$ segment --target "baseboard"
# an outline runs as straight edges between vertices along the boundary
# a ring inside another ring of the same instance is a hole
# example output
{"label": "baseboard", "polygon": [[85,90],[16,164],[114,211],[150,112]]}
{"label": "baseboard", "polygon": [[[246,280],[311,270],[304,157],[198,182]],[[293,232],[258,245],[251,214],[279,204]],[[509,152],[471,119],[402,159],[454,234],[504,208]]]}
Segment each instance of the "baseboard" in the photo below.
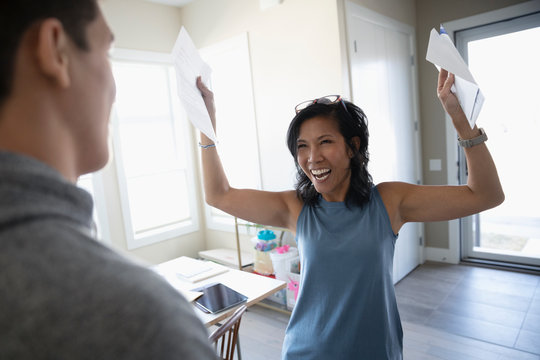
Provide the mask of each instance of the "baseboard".
{"label": "baseboard", "polygon": [[461,259],[460,264],[477,266],[502,270],[512,271],[531,274],[536,275],[540,275],[540,267],[531,265],[520,264],[516,263],[506,262],[491,260],[471,258],[466,258],[462,260]]}
{"label": "baseboard", "polygon": [[425,247],[425,257],[426,261],[431,261],[448,263],[453,264],[458,264],[460,260],[453,249],[438,248],[432,247]]}

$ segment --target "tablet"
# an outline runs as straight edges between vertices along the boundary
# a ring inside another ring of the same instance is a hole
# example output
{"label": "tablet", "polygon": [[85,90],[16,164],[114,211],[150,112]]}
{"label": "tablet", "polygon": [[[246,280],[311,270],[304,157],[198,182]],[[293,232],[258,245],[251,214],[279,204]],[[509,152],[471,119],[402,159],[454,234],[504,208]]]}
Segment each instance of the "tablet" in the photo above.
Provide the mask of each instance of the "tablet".
{"label": "tablet", "polygon": [[203,295],[195,300],[194,304],[204,312],[213,314],[228,309],[244,302],[248,299],[246,296],[220,283],[214,283],[192,290],[193,291],[203,292]]}

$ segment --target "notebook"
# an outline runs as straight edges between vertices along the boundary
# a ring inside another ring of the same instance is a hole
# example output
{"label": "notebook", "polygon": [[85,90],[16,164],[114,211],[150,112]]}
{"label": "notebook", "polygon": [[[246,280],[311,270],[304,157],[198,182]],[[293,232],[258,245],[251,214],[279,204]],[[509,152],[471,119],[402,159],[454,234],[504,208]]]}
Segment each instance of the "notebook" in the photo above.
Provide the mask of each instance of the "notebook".
{"label": "notebook", "polygon": [[228,271],[227,267],[208,261],[202,261],[187,257],[183,256],[174,261],[174,271],[180,279],[185,280],[192,282],[197,282],[222,273]]}
{"label": "notebook", "polygon": [[191,291],[201,292],[204,294],[195,300],[194,304],[204,312],[213,314],[233,307],[247,301],[247,297],[226,286],[221,283],[213,283],[202,287],[194,289]]}

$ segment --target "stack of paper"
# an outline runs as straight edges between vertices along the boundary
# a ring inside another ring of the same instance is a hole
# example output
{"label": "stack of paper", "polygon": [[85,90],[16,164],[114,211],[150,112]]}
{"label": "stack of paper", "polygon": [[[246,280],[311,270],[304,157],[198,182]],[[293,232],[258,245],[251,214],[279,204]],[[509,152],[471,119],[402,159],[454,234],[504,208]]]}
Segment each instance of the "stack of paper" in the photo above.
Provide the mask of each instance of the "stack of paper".
{"label": "stack of paper", "polygon": [[[222,248],[218,249],[214,249],[202,251],[199,252],[199,256],[204,259],[207,259],[234,268],[238,268],[238,251],[235,249],[229,249]],[[241,251],[242,268],[253,264],[253,253]]]}
{"label": "stack of paper", "polygon": [[186,280],[192,282],[200,281],[228,271],[226,267],[213,262],[197,260],[189,257],[182,256],[182,257],[175,259],[170,268],[174,270],[176,276],[182,280]]}
{"label": "stack of paper", "polygon": [[455,81],[452,90],[455,94],[472,128],[474,127],[477,118],[484,102],[484,97],[479,87],[471,73],[467,65],[450,39],[443,26],[441,24],[441,31],[440,35],[435,29],[431,30],[426,59],[434,64],[438,69],[442,68],[455,75]]}
{"label": "stack of paper", "polygon": [[217,142],[217,138],[204,102],[200,92],[196,85],[196,78],[200,75],[204,84],[211,90],[210,81],[211,69],[201,58],[193,42],[184,27],[182,27],[176,41],[172,51],[172,56],[176,73],[178,91],[178,95],[190,120],[194,126],[215,142]]}

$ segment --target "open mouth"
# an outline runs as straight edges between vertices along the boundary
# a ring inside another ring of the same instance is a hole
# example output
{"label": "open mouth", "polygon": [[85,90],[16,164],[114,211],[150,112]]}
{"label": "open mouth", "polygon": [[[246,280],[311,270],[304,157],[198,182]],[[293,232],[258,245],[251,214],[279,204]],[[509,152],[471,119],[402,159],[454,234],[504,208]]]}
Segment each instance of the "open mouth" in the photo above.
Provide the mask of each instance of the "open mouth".
{"label": "open mouth", "polygon": [[315,179],[318,181],[324,181],[330,175],[331,171],[330,169],[312,169],[310,171]]}

